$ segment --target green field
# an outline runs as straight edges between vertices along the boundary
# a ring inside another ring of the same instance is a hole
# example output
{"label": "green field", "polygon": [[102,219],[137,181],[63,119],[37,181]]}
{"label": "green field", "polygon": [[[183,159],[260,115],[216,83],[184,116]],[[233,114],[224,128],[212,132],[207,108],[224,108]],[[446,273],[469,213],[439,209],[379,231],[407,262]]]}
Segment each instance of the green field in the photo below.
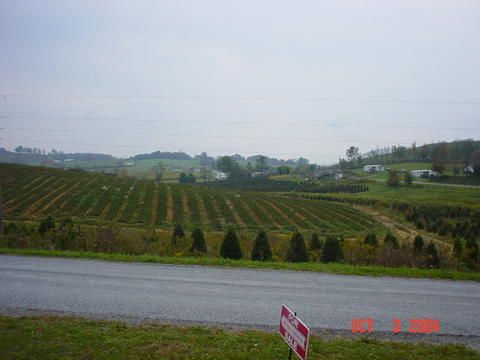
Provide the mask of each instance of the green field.
{"label": "green field", "polygon": [[369,192],[349,194],[326,194],[322,196],[331,196],[337,198],[368,199],[382,200],[386,202],[399,201],[430,205],[440,205],[463,206],[475,208],[480,208],[480,189],[460,188],[455,188],[450,186],[424,185],[420,185],[416,184],[412,186],[403,185],[396,187],[389,187],[382,183],[368,182]]}
{"label": "green field", "polygon": [[[254,330],[227,330],[194,326],[179,326],[152,324],[134,326],[119,322],[91,320],[68,317],[38,317],[20,318],[0,317],[0,358],[4,360],[17,359],[206,359],[287,359],[289,349],[278,334]],[[354,340],[335,340],[327,341],[313,334],[309,342],[309,359],[401,359],[422,360],[445,359],[472,360],[480,358],[477,352],[458,345],[443,345],[413,344],[393,342],[382,342],[365,338]]]}
{"label": "green field", "polygon": [[1,164],[0,168],[4,210],[6,219],[29,220],[37,220],[48,215],[59,217],[72,217],[75,221],[92,222],[112,222],[153,227],[170,227],[177,222],[188,228],[199,226],[207,230],[223,229],[227,226],[232,225],[240,229],[257,229],[261,227],[271,230],[283,230],[290,231],[295,228],[351,235],[367,231],[377,225],[373,219],[347,205],[323,201],[315,201],[304,199],[291,199],[282,196],[255,192],[214,189],[206,187],[159,183],[131,178],[121,178],[104,174],[93,174],[79,171]]}

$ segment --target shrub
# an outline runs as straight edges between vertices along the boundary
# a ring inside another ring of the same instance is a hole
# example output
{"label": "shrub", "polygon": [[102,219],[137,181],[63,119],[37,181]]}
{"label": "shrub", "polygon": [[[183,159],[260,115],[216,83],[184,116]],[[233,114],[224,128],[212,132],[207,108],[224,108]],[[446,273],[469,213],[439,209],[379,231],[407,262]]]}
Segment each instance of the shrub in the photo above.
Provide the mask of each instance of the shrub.
{"label": "shrub", "polygon": [[272,255],[269,243],[268,238],[264,230],[259,230],[255,239],[253,248],[251,254],[251,259],[258,261],[272,261]]}
{"label": "shrub", "polygon": [[192,233],[192,241],[191,252],[195,253],[197,252],[201,253],[205,253],[207,252],[207,248],[205,240],[204,234],[200,228],[195,228],[193,232]]}
{"label": "shrub", "polygon": [[289,248],[287,254],[286,261],[291,262],[308,262],[308,256],[304,240],[302,235],[298,232],[294,232],[291,239]]}
{"label": "shrub", "polygon": [[172,244],[176,244],[177,237],[178,238],[183,238],[185,235],[184,229],[183,229],[182,225],[178,224],[176,224],[173,231],[172,238]]}
{"label": "shrub", "polygon": [[418,255],[422,254],[424,250],[424,240],[422,236],[421,235],[417,235],[414,240],[413,245],[413,249],[415,254]]}
{"label": "shrub", "polygon": [[310,245],[310,250],[315,251],[317,251],[321,250],[323,244],[322,244],[317,233],[313,233],[311,237],[309,247]]}
{"label": "shrub", "polygon": [[440,261],[439,254],[438,256],[438,251],[433,241],[430,241],[427,246],[426,249],[426,260],[427,266],[432,267],[439,267]]}
{"label": "shrub", "polygon": [[399,243],[397,239],[390,230],[388,230],[385,236],[384,241],[384,245],[390,247],[391,247],[394,249],[398,249],[399,247]]}
{"label": "shrub", "polygon": [[329,235],[326,239],[322,252],[321,261],[325,263],[332,262],[336,262],[342,260],[344,256],[343,251],[341,245],[339,241],[335,236]]}
{"label": "shrub", "polygon": [[235,231],[233,228],[229,228],[224,238],[223,242],[221,246],[220,253],[221,257],[226,258],[238,260],[242,257],[242,253],[238,239]]}
{"label": "shrub", "polygon": [[369,245],[375,247],[377,246],[377,238],[375,232],[372,231],[367,234],[364,240],[364,244]]}

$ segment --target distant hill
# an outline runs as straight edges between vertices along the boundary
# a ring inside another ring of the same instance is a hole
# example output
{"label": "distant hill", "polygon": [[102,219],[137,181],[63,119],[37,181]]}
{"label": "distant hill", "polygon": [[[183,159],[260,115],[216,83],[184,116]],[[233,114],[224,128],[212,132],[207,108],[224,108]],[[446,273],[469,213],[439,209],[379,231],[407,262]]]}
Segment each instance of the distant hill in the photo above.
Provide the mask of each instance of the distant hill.
{"label": "distant hill", "polygon": [[193,158],[187,154],[183,152],[167,152],[155,151],[155,152],[143,154],[136,155],[132,157],[132,159],[137,160],[144,160],[159,159],[180,160],[192,160]]}
{"label": "distant hill", "polygon": [[112,155],[93,153],[66,153],[55,151],[47,153],[39,149],[34,149],[21,147],[17,147],[17,152],[9,151],[3,148],[0,148],[0,162],[7,163],[11,163],[31,165],[39,165],[57,161],[64,161],[70,159],[78,161],[112,160],[115,159]]}

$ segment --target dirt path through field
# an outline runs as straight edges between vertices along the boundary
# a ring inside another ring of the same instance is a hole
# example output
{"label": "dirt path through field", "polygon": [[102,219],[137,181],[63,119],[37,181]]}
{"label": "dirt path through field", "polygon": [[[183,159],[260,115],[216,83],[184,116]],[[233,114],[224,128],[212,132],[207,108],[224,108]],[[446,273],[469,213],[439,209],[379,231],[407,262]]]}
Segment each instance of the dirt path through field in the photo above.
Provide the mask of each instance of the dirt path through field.
{"label": "dirt path through field", "polygon": [[157,215],[158,195],[159,188],[158,183],[155,183],[155,187],[153,195],[151,204],[152,208],[150,222],[150,224],[156,224]]}
{"label": "dirt path through field", "polygon": [[167,195],[167,218],[166,220],[167,224],[172,224],[173,222],[174,213],[173,212],[173,199],[172,192],[170,186],[168,186],[166,187]]}
{"label": "dirt path through field", "polygon": [[426,242],[432,241],[438,245],[443,247],[448,246],[450,249],[451,245],[437,238],[425,233],[409,227],[389,217],[375,209],[370,208],[365,206],[353,205],[356,209],[372,216],[378,221],[391,230],[402,240],[412,242],[416,235],[420,234]]}

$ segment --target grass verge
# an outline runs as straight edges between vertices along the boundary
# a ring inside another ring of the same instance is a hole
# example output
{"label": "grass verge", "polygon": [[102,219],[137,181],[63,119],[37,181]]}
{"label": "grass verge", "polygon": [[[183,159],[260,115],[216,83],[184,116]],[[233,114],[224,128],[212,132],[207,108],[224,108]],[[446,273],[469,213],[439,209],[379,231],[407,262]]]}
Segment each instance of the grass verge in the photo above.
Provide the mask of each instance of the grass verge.
{"label": "grass verge", "polygon": [[74,251],[60,251],[6,248],[0,248],[0,254],[23,255],[54,257],[59,257],[113,261],[187,265],[221,266],[242,268],[265,269],[288,270],[319,272],[347,275],[372,276],[384,276],[414,278],[444,279],[457,280],[468,280],[480,282],[480,273],[438,269],[425,269],[401,267],[400,268],[373,266],[358,266],[336,263],[312,263],[263,262],[246,260],[231,260],[222,258],[204,257],[164,257],[152,255],[136,255],[114,254]]}
{"label": "grass verge", "polygon": [[[76,318],[50,317],[18,318],[0,317],[0,358],[5,359],[155,359],[276,359],[287,358],[288,349],[279,335],[258,331],[227,331],[215,328],[192,327],[164,325],[147,325],[135,326],[113,321],[99,321]],[[419,359],[423,360],[436,359],[479,359],[480,355],[474,351],[458,345],[442,345],[412,344],[366,340],[343,340],[325,341],[318,337],[312,335],[309,346],[309,359]]]}

